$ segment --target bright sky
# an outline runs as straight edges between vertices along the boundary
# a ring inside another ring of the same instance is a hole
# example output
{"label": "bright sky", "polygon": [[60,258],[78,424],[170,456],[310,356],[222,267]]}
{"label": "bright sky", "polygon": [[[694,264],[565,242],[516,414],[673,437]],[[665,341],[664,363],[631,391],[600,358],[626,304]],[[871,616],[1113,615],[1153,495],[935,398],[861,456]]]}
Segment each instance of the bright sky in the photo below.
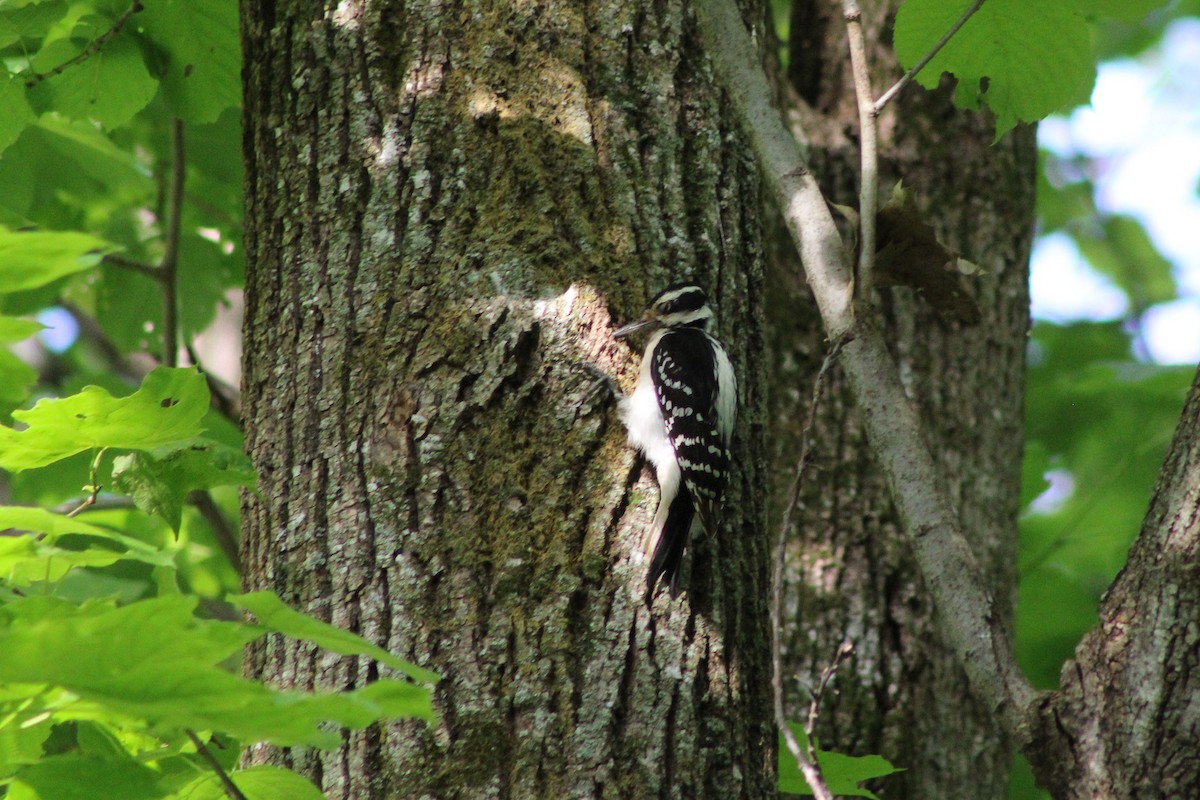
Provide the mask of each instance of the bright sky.
{"label": "bright sky", "polygon": [[[1172,262],[1181,299],[1149,308],[1143,319],[1144,343],[1150,359],[1160,363],[1197,363],[1200,359],[1200,92],[1200,20],[1186,18],[1171,25],[1160,47],[1137,60],[1102,64],[1090,107],[1078,109],[1069,116],[1047,119],[1038,130],[1042,146],[1064,156],[1083,155],[1098,159],[1097,202],[1101,210],[1127,214],[1140,220],[1161,252]],[[1035,318],[1057,321],[1115,319],[1128,311],[1128,299],[1112,282],[1088,267],[1067,235],[1057,233],[1039,239],[1033,254],[1031,286]]]}

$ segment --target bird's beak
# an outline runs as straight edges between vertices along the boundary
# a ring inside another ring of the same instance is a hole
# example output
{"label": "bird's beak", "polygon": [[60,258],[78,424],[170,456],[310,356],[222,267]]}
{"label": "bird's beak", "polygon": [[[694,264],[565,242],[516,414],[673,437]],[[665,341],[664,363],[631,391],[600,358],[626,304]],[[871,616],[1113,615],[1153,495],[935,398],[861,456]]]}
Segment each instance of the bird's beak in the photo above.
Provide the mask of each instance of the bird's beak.
{"label": "bird's beak", "polygon": [[658,322],[648,313],[640,319],[634,322],[621,327],[612,334],[612,338],[619,339],[627,337],[633,334],[656,326]]}

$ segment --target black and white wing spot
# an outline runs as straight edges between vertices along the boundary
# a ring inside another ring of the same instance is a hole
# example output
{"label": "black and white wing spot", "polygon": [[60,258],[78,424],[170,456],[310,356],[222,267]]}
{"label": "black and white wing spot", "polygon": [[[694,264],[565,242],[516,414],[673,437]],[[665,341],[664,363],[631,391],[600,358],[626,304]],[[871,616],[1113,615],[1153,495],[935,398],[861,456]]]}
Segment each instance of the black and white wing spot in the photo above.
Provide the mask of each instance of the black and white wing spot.
{"label": "black and white wing spot", "polygon": [[668,436],[673,446],[685,486],[692,497],[706,530],[713,534],[721,495],[726,482],[730,455],[718,433],[716,408],[718,393],[716,362],[710,339],[700,330],[682,329],[664,335],[655,349],[652,378]]}

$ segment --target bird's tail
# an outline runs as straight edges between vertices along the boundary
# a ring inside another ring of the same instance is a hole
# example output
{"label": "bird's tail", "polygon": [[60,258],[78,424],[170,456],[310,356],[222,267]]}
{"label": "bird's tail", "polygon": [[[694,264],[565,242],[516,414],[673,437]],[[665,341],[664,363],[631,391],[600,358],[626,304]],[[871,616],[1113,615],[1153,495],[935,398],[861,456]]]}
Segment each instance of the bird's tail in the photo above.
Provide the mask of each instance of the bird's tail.
{"label": "bird's tail", "polygon": [[694,506],[689,493],[681,486],[680,490],[672,502],[654,545],[647,581],[648,594],[652,595],[660,578],[667,582],[671,598],[675,599],[678,593],[676,584],[682,561],[682,557],[693,523],[696,519]]}

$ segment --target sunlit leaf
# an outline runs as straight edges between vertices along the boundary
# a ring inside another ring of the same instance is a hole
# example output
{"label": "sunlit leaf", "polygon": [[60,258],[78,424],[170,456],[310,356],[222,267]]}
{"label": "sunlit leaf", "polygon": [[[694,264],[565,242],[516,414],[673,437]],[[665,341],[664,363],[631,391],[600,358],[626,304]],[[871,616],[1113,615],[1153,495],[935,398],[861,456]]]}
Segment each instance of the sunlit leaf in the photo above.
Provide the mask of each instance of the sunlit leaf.
{"label": "sunlit leaf", "polygon": [[[230,778],[248,800],[323,800],[326,796],[307,779],[293,771],[270,765],[260,765],[243,770],[235,770],[230,773]],[[209,773],[199,777],[174,796],[179,800],[225,800],[228,796],[217,775]]]}
{"label": "sunlit leaf", "polygon": [[0,530],[8,530],[39,533],[50,544],[65,536],[72,536],[98,540],[106,548],[116,547],[118,554],[125,553],[130,557],[153,564],[166,566],[172,564],[172,556],[149,544],[124,533],[88,523],[78,518],[56,513],[44,508],[8,506],[0,508]]}
{"label": "sunlit leaf", "polygon": [[7,797],[11,800],[146,800],[162,797],[157,785],[157,772],[130,758],[104,758],[92,755],[65,754],[48,757],[19,771]]}
{"label": "sunlit leaf", "polygon": [[440,679],[437,674],[403,661],[382,648],[371,644],[357,635],[299,613],[285,604],[274,593],[261,591],[228,598],[233,604],[253,613],[263,626],[296,639],[310,641],[326,649],[345,655],[366,655],[397,670],[422,683],[435,683]]}
{"label": "sunlit leaf", "polygon": [[[1040,0],[989,0],[918,75],[918,81],[927,88],[937,87],[944,71],[958,79],[954,101],[963,108],[977,108],[984,101],[995,114],[997,135],[1001,135],[1021,121],[1035,121],[1069,104],[1087,102],[1096,74],[1088,23],[1074,2],[1044,2]],[[906,0],[898,12],[895,28],[895,50],[905,68],[924,56],[971,4],[973,0]]]}
{"label": "sunlit leaf", "polygon": [[109,243],[89,235],[76,232],[18,232],[0,229],[0,294],[21,291],[44,285],[63,276],[89,269],[97,264],[104,253],[114,249]]}
{"label": "sunlit leaf", "polygon": [[22,430],[0,427],[0,467],[12,471],[42,466],[85,450],[103,448],[148,449],[194,437],[201,433],[200,421],[209,405],[208,388],[202,375],[195,369],[157,368],[146,377],[138,391],[126,397],[116,398],[100,387],[90,386],[72,397],[42,400],[30,410],[13,412],[14,418],[28,427]]}
{"label": "sunlit leaf", "polygon": [[7,655],[0,662],[0,683],[37,683],[60,687],[129,718],[152,720],[161,729],[219,730],[245,740],[331,748],[341,743],[341,737],[326,724],[362,728],[382,718],[401,717],[434,718],[428,688],[385,678],[356,691],[316,694],[277,691],[227,671],[222,665],[243,646],[263,633],[257,626],[201,619],[195,615],[196,596],[168,595],[114,607],[111,603],[93,602],[80,607],[48,596],[29,597],[0,607],[0,650]]}

